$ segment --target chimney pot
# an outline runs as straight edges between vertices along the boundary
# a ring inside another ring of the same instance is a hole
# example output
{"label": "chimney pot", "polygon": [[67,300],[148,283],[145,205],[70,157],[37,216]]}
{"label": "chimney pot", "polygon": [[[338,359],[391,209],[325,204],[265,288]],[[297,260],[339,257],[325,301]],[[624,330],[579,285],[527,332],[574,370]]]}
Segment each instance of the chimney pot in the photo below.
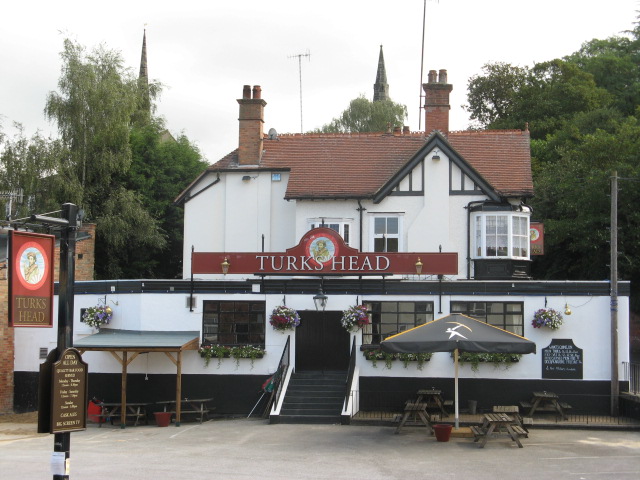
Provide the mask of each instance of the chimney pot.
{"label": "chimney pot", "polygon": [[410,133],[410,130],[409,126],[403,126],[403,134],[405,134],[405,135]]}
{"label": "chimney pot", "polygon": [[257,85],[253,87],[253,98],[256,99],[260,99],[261,97],[261,87],[258,85]]}
{"label": "chimney pot", "polygon": [[393,131],[394,136],[399,135],[401,135],[401,127],[399,126],[394,126]]}
{"label": "chimney pot", "polygon": [[251,89],[250,85],[244,85],[243,90],[243,99],[247,99],[251,98]]}
{"label": "chimney pot", "polygon": [[445,69],[440,69],[439,72],[439,83],[443,84],[447,84],[447,70]]}
{"label": "chimney pot", "polygon": [[437,79],[436,78],[437,75],[436,70],[430,70],[428,74],[428,83],[436,83]]}

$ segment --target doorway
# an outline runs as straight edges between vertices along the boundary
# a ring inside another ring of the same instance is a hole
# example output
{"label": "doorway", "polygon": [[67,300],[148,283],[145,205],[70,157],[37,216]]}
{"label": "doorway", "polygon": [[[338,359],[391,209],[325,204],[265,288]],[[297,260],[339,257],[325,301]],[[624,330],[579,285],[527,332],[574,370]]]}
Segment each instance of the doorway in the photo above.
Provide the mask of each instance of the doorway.
{"label": "doorway", "polygon": [[350,335],[348,331],[342,327],[341,322],[342,313],[338,311],[326,311],[322,312],[310,311],[301,311],[300,315],[301,319],[300,326],[296,328],[295,338],[296,344],[296,356],[295,361],[296,371],[342,371],[348,369],[349,361],[349,343]]}

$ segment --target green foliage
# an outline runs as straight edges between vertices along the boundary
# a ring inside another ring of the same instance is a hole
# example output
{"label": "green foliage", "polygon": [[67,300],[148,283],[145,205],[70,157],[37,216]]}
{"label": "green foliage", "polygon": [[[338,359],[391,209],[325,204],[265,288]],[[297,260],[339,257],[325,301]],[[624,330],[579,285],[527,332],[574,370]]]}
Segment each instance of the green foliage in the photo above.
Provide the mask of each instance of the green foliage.
{"label": "green foliage", "polygon": [[503,367],[504,369],[508,369],[512,363],[519,361],[523,354],[496,353],[460,352],[458,359],[460,364],[464,365],[465,363],[469,363],[474,372],[478,371],[480,363],[492,363],[495,368]]}
{"label": "green foliage", "polygon": [[263,357],[266,353],[264,349],[250,345],[236,346],[232,347],[216,344],[218,345],[202,345],[198,351],[200,355],[205,361],[205,367],[209,365],[211,358],[218,358],[218,369],[220,366],[223,358],[233,358],[236,360],[236,364],[238,367],[241,359],[250,359],[252,367],[255,359]]}
{"label": "green foliage", "polygon": [[403,126],[405,120],[408,116],[407,107],[389,100],[373,102],[368,100],[364,96],[361,96],[351,101],[348,108],[343,111],[341,115],[319,129],[315,132],[322,133],[347,133],[370,132],[383,132],[387,131],[388,127]]}
{"label": "green foliage", "polygon": [[432,353],[401,353],[397,354],[393,353],[385,352],[379,349],[373,348],[362,349],[366,360],[372,361],[374,368],[377,368],[377,362],[380,360],[384,360],[386,369],[392,369],[393,361],[398,360],[402,361],[404,368],[408,368],[409,362],[416,361],[418,370],[423,370],[425,362],[430,360]]}

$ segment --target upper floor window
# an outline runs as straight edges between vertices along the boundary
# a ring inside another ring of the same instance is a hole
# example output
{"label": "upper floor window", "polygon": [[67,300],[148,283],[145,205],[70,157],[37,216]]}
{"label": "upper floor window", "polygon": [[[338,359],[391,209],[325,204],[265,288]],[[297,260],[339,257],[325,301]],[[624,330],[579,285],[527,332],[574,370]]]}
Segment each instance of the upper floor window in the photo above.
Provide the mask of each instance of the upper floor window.
{"label": "upper floor window", "polygon": [[265,302],[203,301],[203,344],[242,345],[257,345],[264,346],[265,338]]}
{"label": "upper floor window", "polygon": [[371,240],[371,250],[375,252],[397,252],[401,251],[402,237],[401,215],[377,215],[372,217],[372,224],[373,224]]}
{"label": "upper floor window", "polygon": [[322,227],[329,228],[337,232],[344,240],[345,244],[350,245],[350,226],[351,222],[347,220],[341,219],[311,219],[309,222],[309,229],[317,228]]}
{"label": "upper floor window", "polygon": [[474,214],[474,258],[529,258],[529,216],[510,212],[500,213],[493,213],[479,212]]}

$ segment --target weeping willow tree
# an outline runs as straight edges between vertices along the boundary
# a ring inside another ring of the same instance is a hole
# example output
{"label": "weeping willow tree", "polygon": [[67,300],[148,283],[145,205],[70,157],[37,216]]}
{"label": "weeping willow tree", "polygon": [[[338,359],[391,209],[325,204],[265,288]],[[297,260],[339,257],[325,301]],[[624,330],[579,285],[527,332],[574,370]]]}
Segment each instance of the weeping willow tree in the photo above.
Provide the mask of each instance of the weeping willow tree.
{"label": "weeping willow tree", "polygon": [[140,95],[148,95],[148,90],[141,91],[137,80],[130,70],[124,67],[120,53],[108,50],[101,46],[89,53],[81,46],[67,39],[61,54],[62,62],[61,75],[58,82],[58,91],[48,93],[45,109],[45,116],[57,125],[60,137],[54,173],[50,178],[52,196],[59,201],[73,202],[85,211],[87,219],[97,223],[96,254],[96,273],[101,278],[120,278],[123,273],[123,249],[161,250],[166,244],[166,238],[157,221],[144,206],[140,195],[126,188],[123,179],[133,163],[129,140],[133,119],[146,117],[139,114]]}

